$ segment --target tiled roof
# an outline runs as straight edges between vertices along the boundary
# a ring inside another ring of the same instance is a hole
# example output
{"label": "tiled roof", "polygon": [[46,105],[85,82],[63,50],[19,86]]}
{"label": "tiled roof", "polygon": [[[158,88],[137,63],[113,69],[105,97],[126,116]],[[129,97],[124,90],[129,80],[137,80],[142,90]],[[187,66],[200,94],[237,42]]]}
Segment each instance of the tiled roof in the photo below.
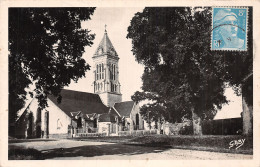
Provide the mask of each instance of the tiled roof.
{"label": "tiled roof", "polygon": [[100,53],[100,49],[102,52],[101,54],[108,54],[114,56],[118,56],[116,51],[111,42],[108,36],[106,30],[104,34],[104,35],[100,43],[95,52],[94,56],[96,56],[100,55],[99,51]]}
{"label": "tiled roof", "polygon": [[79,112],[70,112],[70,114],[74,117],[81,111],[77,111]]}
{"label": "tiled roof", "polygon": [[115,103],[114,108],[118,111],[121,116],[129,117],[134,104],[134,101],[125,101],[127,102]]}
{"label": "tiled roof", "polygon": [[48,97],[52,102],[69,116],[72,117],[71,113],[76,112],[77,114],[80,110],[83,114],[83,115],[97,113],[97,114],[108,113],[109,109],[109,107],[106,107],[102,102],[99,96],[99,95],[91,93],[82,92],[70,90],[63,89],[61,92],[62,100],[60,104],[58,104],[58,103],[55,96],[49,95]]}
{"label": "tiled roof", "polygon": [[121,117],[121,115],[118,115],[117,110],[116,112],[112,106],[109,111],[110,114],[113,114],[117,116]]}
{"label": "tiled roof", "polygon": [[113,114],[106,113],[99,116],[99,122],[116,122],[115,115]]}

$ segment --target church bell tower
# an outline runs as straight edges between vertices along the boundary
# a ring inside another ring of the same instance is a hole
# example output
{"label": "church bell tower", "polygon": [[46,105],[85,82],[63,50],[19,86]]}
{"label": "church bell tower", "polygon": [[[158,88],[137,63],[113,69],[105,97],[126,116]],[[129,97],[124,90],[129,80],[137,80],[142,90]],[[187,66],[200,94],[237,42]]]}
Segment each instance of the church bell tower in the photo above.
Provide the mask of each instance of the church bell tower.
{"label": "church bell tower", "polygon": [[102,100],[104,104],[110,107],[114,106],[115,103],[122,102],[122,95],[120,91],[119,74],[118,63],[119,59],[118,55],[109,38],[106,29],[103,37],[100,43],[93,56],[93,60],[95,65],[94,76],[94,93],[98,94]]}

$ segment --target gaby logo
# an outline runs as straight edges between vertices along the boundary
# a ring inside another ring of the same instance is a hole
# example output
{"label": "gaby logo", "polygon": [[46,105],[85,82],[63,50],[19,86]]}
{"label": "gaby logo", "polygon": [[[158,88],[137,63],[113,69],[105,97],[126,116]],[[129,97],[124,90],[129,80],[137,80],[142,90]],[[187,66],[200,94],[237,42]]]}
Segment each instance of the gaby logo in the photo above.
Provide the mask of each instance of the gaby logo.
{"label": "gaby logo", "polygon": [[243,145],[245,141],[245,139],[241,139],[237,140],[232,140],[229,144],[229,146],[230,144],[229,149],[235,146],[236,148],[237,149]]}

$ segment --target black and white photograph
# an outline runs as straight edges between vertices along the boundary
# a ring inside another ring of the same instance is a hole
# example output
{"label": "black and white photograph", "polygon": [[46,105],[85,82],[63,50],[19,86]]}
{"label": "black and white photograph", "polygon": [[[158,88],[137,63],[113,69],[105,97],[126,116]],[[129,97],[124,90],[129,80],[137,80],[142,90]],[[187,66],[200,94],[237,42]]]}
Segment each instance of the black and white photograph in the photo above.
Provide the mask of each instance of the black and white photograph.
{"label": "black and white photograph", "polygon": [[7,149],[4,153],[10,163],[58,160],[53,162],[71,163],[63,160],[95,160],[134,160],[161,160],[214,160],[253,161],[258,153],[254,150],[260,142],[255,136],[259,134],[259,123],[255,116],[255,101],[259,106],[259,100],[255,99],[255,76],[256,45],[255,40],[259,35],[255,26],[255,10],[259,10],[259,5],[194,5],[180,6],[148,5],[132,7],[124,6],[94,6],[85,4],[81,7],[65,5],[66,6],[8,6],[6,18],[8,37],[4,44],[8,47],[5,55],[1,53],[1,57],[6,57],[6,78],[8,82],[5,91],[1,91],[1,96],[7,96],[6,121],[7,122],[5,140]]}

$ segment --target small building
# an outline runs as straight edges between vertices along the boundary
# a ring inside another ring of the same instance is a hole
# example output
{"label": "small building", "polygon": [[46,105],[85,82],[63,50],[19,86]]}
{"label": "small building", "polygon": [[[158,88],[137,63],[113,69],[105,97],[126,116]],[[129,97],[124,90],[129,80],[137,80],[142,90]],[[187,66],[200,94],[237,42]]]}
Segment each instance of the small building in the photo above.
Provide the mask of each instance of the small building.
{"label": "small building", "polygon": [[33,99],[22,115],[17,121],[16,132],[17,137],[24,137],[29,138],[36,137],[53,136],[66,137],[69,135],[75,134],[77,130],[82,133],[93,132],[97,132],[98,126],[98,116],[109,111],[109,107],[105,106],[102,102],[99,96],[96,94],[75,91],[63,89],[61,92],[62,100],[59,104],[54,96],[48,96],[47,103],[48,101],[48,107],[41,111],[38,108],[38,103],[36,98]]}
{"label": "small building", "polygon": [[139,105],[132,101],[125,101],[127,102],[115,103],[113,109],[119,116],[121,118],[120,131],[137,130],[143,130],[144,128],[144,121],[141,116],[140,112]]}

